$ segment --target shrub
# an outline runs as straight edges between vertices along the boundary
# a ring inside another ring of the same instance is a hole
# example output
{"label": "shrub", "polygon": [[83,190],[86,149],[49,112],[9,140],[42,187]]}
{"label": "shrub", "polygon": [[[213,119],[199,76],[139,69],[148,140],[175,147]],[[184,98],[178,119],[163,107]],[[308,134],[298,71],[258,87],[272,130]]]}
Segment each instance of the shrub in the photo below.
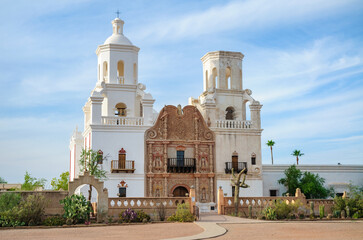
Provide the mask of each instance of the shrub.
{"label": "shrub", "polygon": [[47,218],[43,221],[43,225],[50,226],[61,226],[65,224],[65,219],[61,216],[52,216]]}
{"label": "shrub", "polygon": [[19,220],[18,211],[16,208],[13,208],[13,210],[8,210],[0,213],[0,227],[9,227],[24,226],[25,224],[26,223],[22,222]]}
{"label": "shrub", "polygon": [[191,222],[195,221],[195,217],[194,216],[190,211],[190,209],[189,204],[185,203],[183,203],[177,205],[177,209],[175,213],[166,220],[170,221],[187,222]]}
{"label": "shrub", "polygon": [[83,195],[78,195],[72,194],[74,195],[68,196],[62,200],[60,200],[60,203],[64,205],[63,207],[65,212],[63,216],[66,220],[66,223],[70,225],[70,224],[83,223],[87,220],[89,219],[89,214],[91,213],[92,209],[90,204]]}
{"label": "shrub", "polygon": [[23,222],[27,225],[32,226],[41,224],[47,202],[44,196],[36,195],[29,195],[27,198],[21,201],[18,207],[18,212],[19,222]]}
{"label": "shrub", "polygon": [[349,198],[335,197],[334,200],[334,205],[333,209],[334,211],[338,211],[340,212],[345,211],[346,215],[346,217],[353,217],[353,214],[355,217],[362,218],[363,216],[363,194],[356,194],[354,195],[353,195]]}
{"label": "shrub", "polygon": [[157,206],[157,210],[160,221],[164,221],[166,216],[166,209],[164,204],[163,203],[159,203],[161,204]]}
{"label": "shrub", "polygon": [[137,219],[137,214],[131,209],[129,208],[126,210],[122,213],[121,213],[119,217],[120,217],[121,222],[127,222],[125,223],[135,222]]}
{"label": "shrub", "polygon": [[275,220],[277,218],[276,215],[275,209],[271,207],[266,207],[263,211],[263,213],[265,217],[266,220]]}
{"label": "shrub", "polygon": [[18,206],[21,200],[21,198],[20,194],[16,193],[5,193],[0,195],[0,212],[2,212],[13,209],[14,207]]}
{"label": "shrub", "polygon": [[142,210],[138,211],[137,210],[136,222],[149,222],[151,217]]}
{"label": "shrub", "polygon": [[276,218],[278,219],[282,219],[291,218],[292,213],[293,215],[297,214],[297,211],[301,204],[298,200],[294,203],[287,204],[286,202],[282,200],[277,200],[279,201],[276,201],[273,207],[276,213]]}

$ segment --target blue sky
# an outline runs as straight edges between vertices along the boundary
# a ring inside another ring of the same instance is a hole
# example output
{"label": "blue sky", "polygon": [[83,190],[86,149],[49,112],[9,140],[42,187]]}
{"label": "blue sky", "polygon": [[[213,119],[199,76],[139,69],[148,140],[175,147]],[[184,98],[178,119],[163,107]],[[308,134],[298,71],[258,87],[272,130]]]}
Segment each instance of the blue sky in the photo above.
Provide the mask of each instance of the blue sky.
{"label": "blue sky", "polygon": [[243,86],[252,90],[254,98],[263,104],[261,115],[263,128],[262,143],[263,164],[270,164],[270,152],[265,143],[269,138],[275,141],[274,158],[275,164],[293,164],[296,160],[289,154],[297,148],[306,154],[300,159],[300,164],[363,164],[363,2],[352,0],[339,1],[325,0],[307,0],[303,1],[277,0],[217,1],[213,0],[191,1],[111,1],[73,0],[51,1],[22,1],[2,0],[0,12],[0,86],[2,90],[0,106],[0,176],[11,182],[21,182],[26,169],[35,177],[52,178],[69,169],[69,138],[76,125],[83,129],[82,107],[96,83],[97,61],[95,50],[112,33],[111,22],[118,8],[121,12],[120,17],[125,21],[124,34],[139,48],[139,79],[156,100],[155,107],[158,111],[166,104],[187,104],[188,96],[198,97],[202,90],[202,64],[200,59],[206,52],[219,50],[240,51],[245,55],[243,63]]}

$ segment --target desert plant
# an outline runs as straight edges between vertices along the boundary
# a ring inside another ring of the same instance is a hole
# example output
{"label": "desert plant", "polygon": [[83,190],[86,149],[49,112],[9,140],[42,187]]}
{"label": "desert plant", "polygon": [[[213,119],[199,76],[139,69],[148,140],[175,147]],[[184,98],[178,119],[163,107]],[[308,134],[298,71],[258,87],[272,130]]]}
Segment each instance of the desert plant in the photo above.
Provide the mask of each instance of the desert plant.
{"label": "desert plant", "polygon": [[[238,210],[239,194],[240,188],[249,188],[249,184],[248,186],[245,182],[247,174],[247,169],[245,168],[239,172],[237,176],[236,176],[234,172],[234,168],[232,168],[232,177],[231,182],[233,187],[234,185],[234,204],[235,216],[239,215],[238,214]],[[242,175],[243,175],[242,181],[240,180]]]}
{"label": "desert plant", "polygon": [[30,226],[42,224],[42,218],[44,214],[45,208],[47,204],[47,201],[44,196],[36,195],[29,195],[27,198],[21,201],[18,207],[19,209],[18,215],[19,219],[20,222],[24,222],[25,224]]}
{"label": "desert plant", "polygon": [[160,221],[164,221],[166,216],[166,208],[164,204],[162,203],[160,203],[157,207],[157,211],[159,218]]}
{"label": "desert plant", "polygon": [[89,203],[83,195],[78,195],[72,194],[74,195],[68,196],[62,200],[59,202],[65,206],[63,206],[64,210],[64,214],[63,216],[66,220],[66,224],[71,224],[84,223],[89,217],[89,215],[92,209]]}
{"label": "desert plant", "polygon": [[137,214],[136,219],[137,222],[149,222],[151,218],[151,217],[142,210],[138,210],[136,214]]}
{"label": "desert plant", "polygon": [[194,216],[190,211],[190,209],[189,204],[185,203],[181,204],[179,204],[177,205],[177,209],[175,213],[166,220],[170,221],[187,222],[191,222],[195,221],[195,217]]}
{"label": "desert plant", "polygon": [[325,212],[325,206],[324,205],[320,205],[319,208],[319,213],[320,219],[324,218]]}
{"label": "desert plant", "polygon": [[310,202],[310,218],[313,219],[314,217],[314,202]]}
{"label": "desert plant", "polygon": [[252,218],[252,205],[249,205],[248,208],[248,217],[251,218]]}
{"label": "desert plant", "polygon": [[61,226],[65,224],[65,219],[61,216],[50,216],[52,217],[48,217],[43,221],[43,225],[50,226]]}
{"label": "desert plant", "polygon": [[137,213],[133,210],[129,208],[127,209],[119,215],[119,217],[122,223],[123,222],[129,223],[131,222],[135,222],[137,218]]}
{"label": "desert plant", "polygon": [[25,224],[25,222],[21,222],[19,219],[18,213],[18,209],[17,208],[13,208],[15,209],[5,211],[0,213],[0,227],[9,227],[24,226]]}
{"label": "desert plant", "polygon": [[109,224],[113,222],[114,215],[113,217],[113,215],[109,215],[108,217],[107,215],[107,223]]}
{"label": "desert plant", "polygon": [[271,207],[268,207],[264,209],[263,212],[264,215],[266,220],[275,220],[277,218],[276,215],[275,209]]}

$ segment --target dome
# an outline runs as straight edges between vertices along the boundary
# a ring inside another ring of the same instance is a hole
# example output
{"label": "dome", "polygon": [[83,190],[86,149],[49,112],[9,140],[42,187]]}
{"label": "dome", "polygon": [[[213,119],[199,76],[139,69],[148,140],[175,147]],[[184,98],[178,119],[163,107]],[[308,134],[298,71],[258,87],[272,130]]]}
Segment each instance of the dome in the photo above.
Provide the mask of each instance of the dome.
{"label": "dome", "polygon": [[124,21],[118,18],[116,18],[110,23],[112,23],[113,29],[113,33],[109,38],[108,37],[104,43],[105,44],[110,44],[127,45],[132,45],[131,41],[126,37],[123,34],[123,29]]}
{"label": "dome", "polygon": [[108,38],[106,40],[104,43],[105,44],[111,44],[128,45],[132,45],[131,41],[126,37],[124,35],[118,34],[114,34],[112,35]]}

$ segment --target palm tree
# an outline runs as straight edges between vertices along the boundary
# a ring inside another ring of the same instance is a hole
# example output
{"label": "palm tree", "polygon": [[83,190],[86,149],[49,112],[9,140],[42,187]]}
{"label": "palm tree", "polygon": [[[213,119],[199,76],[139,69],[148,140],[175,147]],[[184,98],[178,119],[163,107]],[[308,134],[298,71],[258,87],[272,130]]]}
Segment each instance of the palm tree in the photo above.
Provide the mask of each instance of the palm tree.
{"label": "palm tree", "polygon": [[272,140],[267,140],[269,141],[265,144],[270,147],[271,151],[271,156],[272,164],[273,166],[273,154],[272,147],[274,146],[275,142]]}
{"label": "palm tree", "polygon": [[303,156],[305,154],[303,153],[299,150],[294,150],[292,154],[290,155],[296,156],[297,166],[299,163],[299,157]]}

